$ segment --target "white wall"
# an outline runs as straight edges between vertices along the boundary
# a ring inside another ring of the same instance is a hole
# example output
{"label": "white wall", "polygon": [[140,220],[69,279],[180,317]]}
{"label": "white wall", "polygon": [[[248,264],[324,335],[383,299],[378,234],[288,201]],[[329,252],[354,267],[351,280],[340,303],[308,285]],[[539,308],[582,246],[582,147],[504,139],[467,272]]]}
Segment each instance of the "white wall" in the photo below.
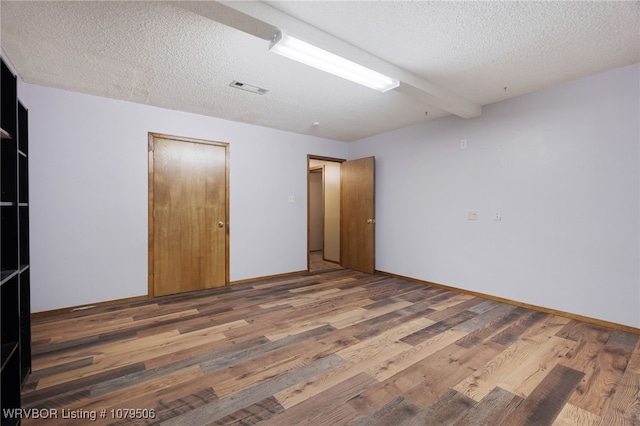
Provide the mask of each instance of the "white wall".
{"label": "white wall", "polygon": [[[306,224],[307,154],[346,157],[347,146],[343,143],[207,117],[21,83],[19,95],[29,110],[30,130],[31,274],[32,311],[36,312],[142,295],[147,295],[147,192],[148,186],[147,135],[149,131],[230,143],[230,277],[232,281],[307,269],[307,228]],[[295,195],[296,203],[288,203],[288,195]],[[269,173],[263,173],[267,164]]]}
{"label": "white wall", "polygon": [[[147,131],[230,142],[231,204],[231,281],[306,269],[306,154],[348,158],[376,155],[377,269],[633,326],[640,327],[640,182],[639,65],[634,65],[485,107],[481,117],[470,120],[448,117],[347,144],[249,125],[20,83],[17,94],[30,111],[30,172],[32,308],[34,312],[142,295],[147,291]],[[269,180],[259,178],[265,162],[273,165]],[[466,221],[467,210],[479,210],[479,221]],[[491,220],[496,209],[502,213],[502,222]],[[460,139],[468,139],[468,149],[460,150]],[[288,195],[296,195],[296,203],[287,203]]]}
{"label": "white wall", "polygon": [[[640,232],[639,223],[640,65],[635,65],[560,85],[553,88],[484,107],[482,116],[471,120],[447,117],[352,143],[349,147],[349,158],[376,155],[376,269],[640,328]],[[478,210],[478,221],[467,221],[468,210]],[[460,149],[460,139],[467,139],[468,149]],[[495,211],[501,211],[502,221],[493,221]]]}

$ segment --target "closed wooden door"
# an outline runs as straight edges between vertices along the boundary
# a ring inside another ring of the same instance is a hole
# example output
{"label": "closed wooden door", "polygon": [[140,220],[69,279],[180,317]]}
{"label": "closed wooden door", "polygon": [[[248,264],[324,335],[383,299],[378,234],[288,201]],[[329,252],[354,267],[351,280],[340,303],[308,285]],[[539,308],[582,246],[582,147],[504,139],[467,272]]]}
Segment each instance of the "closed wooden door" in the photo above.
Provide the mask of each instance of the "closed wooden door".
{"label": "closed wooden door", "polygon": [[150,199],[152,207],[151,218],[153,243],[150,255],[150,294],[156,296],[223,286],[227,283],[228,255],[227,244],[227,146],[198,140],[176,138],[160,135],[151,135],[151,150],[150,171],[153,180]]}
{"label": "closed wooden door", "polygon": [[367,273],[375,273],[375,210],[374,203],[375,161],[374,156],[341,163],[341,266]]}

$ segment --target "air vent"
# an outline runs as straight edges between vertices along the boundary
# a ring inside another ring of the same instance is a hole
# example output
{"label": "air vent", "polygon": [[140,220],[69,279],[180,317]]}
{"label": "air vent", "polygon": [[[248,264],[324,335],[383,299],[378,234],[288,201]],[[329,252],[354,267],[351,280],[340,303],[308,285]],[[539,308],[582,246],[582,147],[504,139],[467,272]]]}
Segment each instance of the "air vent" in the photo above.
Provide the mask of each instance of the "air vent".
{"label": "air vent", "polygon": [[268,90],[260,87],[240,82],[234,80],[230,84],[231,87],[258,94],[262,95],[267,94]]}

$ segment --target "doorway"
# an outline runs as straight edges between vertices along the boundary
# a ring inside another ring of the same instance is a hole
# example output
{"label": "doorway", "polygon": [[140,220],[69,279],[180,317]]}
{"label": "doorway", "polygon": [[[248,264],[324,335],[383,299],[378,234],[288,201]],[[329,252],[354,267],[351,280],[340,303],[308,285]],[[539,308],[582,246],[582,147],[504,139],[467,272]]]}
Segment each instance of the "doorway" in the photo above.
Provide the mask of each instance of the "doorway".
{"label": "doorway", "polygon": [[309,233],[309,253],[319,253],[324,260],[324,230],[325,226],[324,221],[324,165],[312,166],[309,169],[309,207],[308,211]]}
{"label": "doorway", "polygon": [[314,272],[340,268],[340,164],[346,160],[314,156],[308,156],[308,270]]}
{"label": "doorway", "polygon": [[228,144],[224,143],[149,133],[149,297],[159,296],[227,285],[229,273],[228,214]]}
{"label": "doorway", "polygon": [[342,267],[370,273],[375,272],[375,213],[374,205],[375,157],[370,157],[348,161],[341,159],[308,155],[307,165],[308,187],[308,270],[313,272]]}

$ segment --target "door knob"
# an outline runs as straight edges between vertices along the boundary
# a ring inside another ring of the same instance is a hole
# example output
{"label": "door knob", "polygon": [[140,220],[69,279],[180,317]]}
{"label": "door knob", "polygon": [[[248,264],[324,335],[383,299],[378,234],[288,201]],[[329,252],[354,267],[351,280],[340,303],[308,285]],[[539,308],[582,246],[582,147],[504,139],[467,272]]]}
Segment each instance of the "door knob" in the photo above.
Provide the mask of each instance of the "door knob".
{"label": "door knob", "polygon": [[218,223],[218,227],[220,228],[224,227],[224,222],[220,221]]}
{"label": "door knob", "polygon": [[375,224],[375,219],[368,219],[367,222],[367,224]]}

